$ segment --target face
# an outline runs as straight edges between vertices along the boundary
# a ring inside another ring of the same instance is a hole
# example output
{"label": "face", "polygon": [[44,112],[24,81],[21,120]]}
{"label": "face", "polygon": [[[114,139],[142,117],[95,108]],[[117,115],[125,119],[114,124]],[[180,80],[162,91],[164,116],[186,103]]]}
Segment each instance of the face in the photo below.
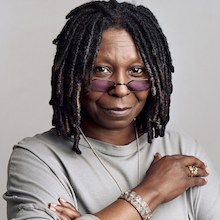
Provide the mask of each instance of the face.
{"label": "face", "polygon": [[142,80],[148,78],[145,67],[138,50],[128,32],[121,30],[110,28],[104,32],[102,38],[95,63],[95,68],[92,79],[113,80],[117,86],[111,88],[107,91],[101,92],[92,90],[86,93],[86,88],[83,89],[82,101],[81,102],[82,108],[85,113],[82,119],[83,126],[87,128],[96,129],[102,128],[107,129],[113,129],[117,130],[126,128],[132,125],[134,118],[138,116],[145,104],[149,93],[149,90],[134,92],[128,89],[127,85],[120,85],[125,84],[132,80]]}

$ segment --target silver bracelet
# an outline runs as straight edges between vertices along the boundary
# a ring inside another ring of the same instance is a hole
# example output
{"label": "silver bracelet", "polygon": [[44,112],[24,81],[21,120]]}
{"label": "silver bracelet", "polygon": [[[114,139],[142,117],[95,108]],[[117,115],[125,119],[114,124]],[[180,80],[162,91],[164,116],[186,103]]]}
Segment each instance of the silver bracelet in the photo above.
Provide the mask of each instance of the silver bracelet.
{"label": "silver bracelet", "polygon": [[148,220],[152,217],[152,213],[148,205],[136,192],[130,190],[128,191],[127,191],[122,194],[121,194],[119,198],[122,199],[126,200],[128,202],[136,209],[140,216],[141,216],[142,220]]}

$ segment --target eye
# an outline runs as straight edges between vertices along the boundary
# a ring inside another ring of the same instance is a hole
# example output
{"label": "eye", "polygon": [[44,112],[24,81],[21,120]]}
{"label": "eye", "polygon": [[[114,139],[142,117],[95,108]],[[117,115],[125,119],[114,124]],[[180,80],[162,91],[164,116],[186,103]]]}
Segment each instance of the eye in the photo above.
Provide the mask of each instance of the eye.
{"label": "eye", "polygon": [[94,71],[93,76],[98,77],[106,77],[112,74],[112,72],[108,67],[104,66],[96,66],[94,69]]}
{"label": "eye", "polygon": [[133,77],[146,77],[146,68],[137,66],[133,67],[129,69],[129,74]]}
{"label": "eye", "polygon": [[99,66],[100,67],[95,67],[95,72],[108,72],[109,71],[107,67]]}

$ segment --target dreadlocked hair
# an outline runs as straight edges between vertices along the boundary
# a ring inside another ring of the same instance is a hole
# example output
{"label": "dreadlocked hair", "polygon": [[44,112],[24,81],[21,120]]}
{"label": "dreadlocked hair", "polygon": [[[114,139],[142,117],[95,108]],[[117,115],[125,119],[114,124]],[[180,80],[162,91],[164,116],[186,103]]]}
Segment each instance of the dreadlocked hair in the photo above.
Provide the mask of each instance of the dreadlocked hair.
{"label": "dreadlocked hair", "polygon": [[91,80],[94,68],[97,53],[102,37],[104,31],[112,27],[126,30],[132,37],[139,50],[151,81],[151,92],[145,105],[137,120],[137,126],[143,132],[148,132],[148,142],[151,143],[153,138],[164,135],[166,125],[169,120],[169,116],[170,96],[172,92],[172,87],[171,76],[174,69],[167,41],[156,19],[150,10],[142,6],[137,6],[125,2],[119,3],[115,0],[108,1],[94,1],[86,3],[74,9],[66,16],[67,22],[58,36],[53,43],[57,45],[57,51],[54,60],[51,83],[52,87],[52,93],[50,103],[53,107],[53,114],[52,125],[56,127],[57,134],[66,137],[74,136],[73,150],[79,155],[81,152],[78,146],[80,134],[81,114],[80,98],[82,81],[86,73],[89,75],[89,79]]}

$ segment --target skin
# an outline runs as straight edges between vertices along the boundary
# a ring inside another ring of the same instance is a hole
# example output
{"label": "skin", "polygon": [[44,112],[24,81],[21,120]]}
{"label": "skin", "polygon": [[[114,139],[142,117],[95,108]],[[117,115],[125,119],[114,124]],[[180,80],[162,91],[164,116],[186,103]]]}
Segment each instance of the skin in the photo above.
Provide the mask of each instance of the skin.
{"label": "skin", "polygon": [[58,201],[58,203],[51,203],[49,204],[49,208],[53,211],[57,213],[57,214],[61,220],[70,220],[75,219],[81,216],[80,215],[80,214],[72,204],[68,202],[64,199],[63,198],[59,198]]}
{"label": "skin", "polygon": [[[84,116],[82,119],[82,129],[87,136],[106,142],[117,145],[124,145],[129,143],[135,139],[134,130],[134,118],[140,113],[148,98],[149,91],[145,91],[136,93],[130,91],[124,86],[117,86],[109,92],[99,92],[83,90],[82,107],[84,110]],[[200,160],[192,156],[183,155],[161,156],[158,152],[152,160],[152,164],[146,172],[145,176],[141,183],[133,189],[136,192],[147,202],[153,212],[161,203],[168,202],[177,197],[191,187],[205,185],[207,182],[205,178],[208,174],[206,170],[206,165]],[[114,80],[117,83],[126,83],[134,77],[139,79],[146,78],[148,74],[144,71],[144,65],[139,53],[130,35],[124,30],[120,30],[112,28],[105,31],[102,39],[96,61],[96,69],[94,73],[94,77]],[[97,213],[92,213],[99,218],[105,220],[126,220],[141,219],[139,214],[129,203],[122,199],[118,199],[110,205]],[[72,205],[59,200],[59,204],[51,203],[49,207],[58,214],[61,220],[69,220],[77,218],[80,215]],[[192,177],[188,168],[191,164],[198,167],[199,171],[197,176]],[[141,74],[133,74],[137,72]]]}
{"label": "skin", "polygon": [[[122,145],[127,144],[135,139],[133,122],[135,117],[139,114],[146,102],[149,92],[150,91],[132,92],[124,85],[121,86],[117,86],[109,92],[97,92],[93,91],[88,93],[84,92],[82,99],[82,108],[85,112],[84,116],[82,119],[82,128],[85,134],[90,137],[106,142],[117,145]],[[116,83],[126,83],[133,79],[140,79],[147,78],[147,75],[144,64],[136,47],[130,35],[123,30],[108,29],[110,30],[104,32],[95,64],[95,70],[92,78],[96,78],[112,80]]]}

